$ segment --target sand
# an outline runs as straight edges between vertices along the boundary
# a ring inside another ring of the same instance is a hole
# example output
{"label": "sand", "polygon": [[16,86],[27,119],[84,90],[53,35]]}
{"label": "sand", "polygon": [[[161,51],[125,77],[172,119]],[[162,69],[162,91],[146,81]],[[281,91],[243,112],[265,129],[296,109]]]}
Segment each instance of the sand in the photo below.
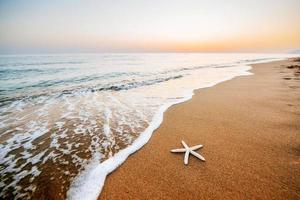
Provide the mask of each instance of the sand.
{"label": "sand", "polygon": [[[300,70],[295,67],[286,67],[293,65],[300,65],[300,62],[289,60],[253,65],[252,72],[256,75],[239,77],[210,88],[197,90],[191,100],[171,107],[165,114],[163,123],[154,133],[148,144],[127,159],[124,164],[108,176],[99,199],[300,199],[300,79]],[[190,145],[203,144],[203,148],[197,151],[206,158],[206,162],[202,162],[191,155],[188,166],[183,165],[183,154],[170,153],[170,149],[181,147],[182,138]]]}

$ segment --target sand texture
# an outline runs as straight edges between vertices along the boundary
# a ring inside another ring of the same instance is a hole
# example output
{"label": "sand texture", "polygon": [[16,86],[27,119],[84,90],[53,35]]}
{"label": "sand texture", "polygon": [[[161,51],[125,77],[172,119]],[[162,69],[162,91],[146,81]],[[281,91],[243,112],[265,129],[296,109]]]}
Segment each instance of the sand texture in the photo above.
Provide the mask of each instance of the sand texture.
{"label": "sand texture", "polygon": [[[149,142],[139,151],[129,157],[124,164],[108,176],[99,199],[236,199],[300,199],[300,62],[295,61],[291,60],[254,65],[252,71],[256,75],[239,77],[210,88],[198,90],[191,100],[171,107],[165,114],[164,120],[160,127],[155,132]],[[190,146],[203,143],[204,147],[196,151],[205,157],[206,162],[201,161],[193,156],[190,156],[188,166],[183,164],[183,154],[174,154],[169,151],[175,148],[182,148],[181,141],[182,139]]]}

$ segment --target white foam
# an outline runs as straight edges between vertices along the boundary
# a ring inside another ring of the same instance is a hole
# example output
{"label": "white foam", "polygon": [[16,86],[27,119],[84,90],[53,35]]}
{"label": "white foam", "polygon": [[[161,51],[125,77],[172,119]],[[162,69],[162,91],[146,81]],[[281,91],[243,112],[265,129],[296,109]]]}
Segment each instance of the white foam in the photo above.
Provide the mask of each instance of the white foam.
{"label": "white foam", "polygon": [[[68,196],[74,198],[93,182],[92,178],[96,176],[94,172],[102,175],[96,178],[100,183],[94,187],[98,188],[89,196],[95,198],[100,192],[106,176],[125,160],[130,154],[143,146],[149,139],[152,133],[162,121],[163,113],[169,106],[189,99],[193,93],[192,89],[208,87],[239,75],[246,75],[247,67],[243,66],[236,66],[238,59],[244,64],[248,62],[240,60],[243,56],[232,55],[216,62],[214,55],[212,61],[204,55],[203,63],[200,55],[181,55],[180,61],[176,61],[177,55],[170,54],[167,60],[175,60],[171,63],[161,63],[164,59],[155,64],[151,62],[152,58],[146,63],[139,63],[135,70],[131,65],[124,69],[115,68],[116,71],[126,71],[123,77],[119,76],[104,78],[100,85],[107,89],[106,85],[131,90],[103,90],[92,93],[88,88],[93,88],[98,80],[94,79],[91,83],[84,82],[79,84],[75,81],[70,88],[66,88],[66,93],[61,93],[60,87],[53,88],[53,92],[40,96],[16,101],[0,108],[0,120],[1,136],[5,141],[0,147],[0,163],[3,167],[0,185],[7,176],[23,178],[24,173],[28,175],[34,173],[32,181],[38,174],[28,170],[27,163],[38,170],[43,169],[42,165],[47,163],[48,159],[60,165],[68,163],[79,171],[85,169],[74,181]],[[19,178],[10,183],[0,192],[0,196],[9,191],[8,187],[14,187],[17,193],[22,184]],[[106,73],[107,68],[100,69],[99,73],[81,68],[82,78],[100,74],[104,71]],[[19,154],[13,156],[15,149],[21,149]],[[76,173],[71,173],[68,181],[73,179]],[[60,172],[64,171],[64,166],[55,169]],[[127,73],[135,73],[136,69],[139,75],[127,75]],[[249,60],[258,56],[245,56]],[[64,160],[71,156],[71,161]],[[54,75],[53,80],[57,79],[57,75]],[[81,89],[76,89],[77,83]],[[49,87],[44,87],[45,92]],[[122,150],[123,146],[129,147]],[[120,151],[116,155],[112,153]],[[31,184],[37,184],[33,180]],[[192,57],[197,58],[194,62]],[[86,158],[91,156],[92,160]],[[50,143],[46,142],[50,138]],[[25,92],[29,94],[30,90]],[[143,132],[148,125],[149,127]]]}
{"label": "white foam", "polygon": [[191,99],[194,94],[194,90],[202,88],[211,87],[217,84],[233,78],[237,76],[249,75],[253,74],[248,71],[252,68],[249,66],[243,66],[240,73],[234,75],[230,75],[225,78],[219,80],[208,82],[206,84],[199,87],[190,89],[191,90],[186,91],[183,97],[165,105],[161,106],[154,116],[151,123],[148,127],[131,145],[124,149],[120,151],[112,157],[108,159],[101,163],[99,163],[97,152],[90,163],[86,166],[85,170],[80,173],[74,180],[67,194],[67,198],[70,200],[78,200],[85,199],[90,200],[97,199],[100,193],[105,181],[106,176],[113,171],[125,161],[127,157],[138,150],[148,142],[153,132],[159,127],[163,120],[163,115],[166,110],[171,106]]}

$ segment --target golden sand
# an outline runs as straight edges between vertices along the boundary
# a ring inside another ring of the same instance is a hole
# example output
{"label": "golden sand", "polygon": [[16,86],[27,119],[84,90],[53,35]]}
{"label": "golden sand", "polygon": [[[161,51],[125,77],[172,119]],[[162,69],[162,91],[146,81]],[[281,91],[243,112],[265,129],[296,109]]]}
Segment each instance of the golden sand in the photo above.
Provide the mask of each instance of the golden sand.
{"label": "golden sand", "polygon": [[[253,65],[254,76],[238,77],[211,88],[198,90],[191,100],[181,104],[173,106],[165,113],[164,121],[160,127],[153,135],[149,143],[133,155],[120,167],[108,176],[99,199],[300,199],[300,67],[300,62],[288,60],[270,63]],[[204,144],[204,148],[197,151],[207,159],[204,163],[191,155],[188,166],[183,165],[183,154],[170,154],[170,149],[180,147],[182,138],[189,145]]]}

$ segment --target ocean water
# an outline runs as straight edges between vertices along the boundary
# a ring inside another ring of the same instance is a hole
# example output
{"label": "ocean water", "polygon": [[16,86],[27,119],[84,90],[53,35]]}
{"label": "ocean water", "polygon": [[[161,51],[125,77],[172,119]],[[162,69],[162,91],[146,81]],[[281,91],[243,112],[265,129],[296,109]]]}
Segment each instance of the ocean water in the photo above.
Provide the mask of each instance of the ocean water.
{"label": "ocean water", "polygon": [[16,198],[28,199],[33,197],[52,196],[74,199],[95,199],[101,191],[106,175],[111,172],[123,162],[129,155],[143,146],[149,139],[152,133],[159,125],[163,118],[163,112],[170,106],[184,101],[191,98],[194,89],[208,87],[237,76],[251,74],[249,64],[283,59],[293,56],[285,54],[208,54],[186,53],[158,53],[154,54],[72,54],[50,55],[0,55],[0,198]]}

